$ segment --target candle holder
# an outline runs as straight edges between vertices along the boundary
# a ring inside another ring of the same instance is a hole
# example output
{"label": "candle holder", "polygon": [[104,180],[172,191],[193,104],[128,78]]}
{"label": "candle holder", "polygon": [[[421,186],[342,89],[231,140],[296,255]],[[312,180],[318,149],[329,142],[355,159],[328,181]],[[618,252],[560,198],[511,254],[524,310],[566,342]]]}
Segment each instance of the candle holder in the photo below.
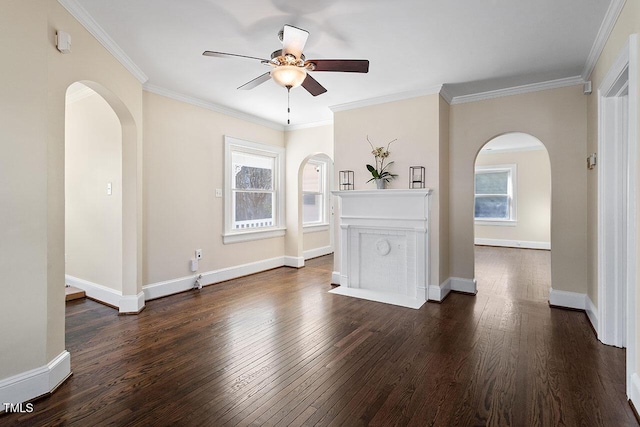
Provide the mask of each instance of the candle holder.
{"label": "candle holder", "polygon": [[409,177],[409,188],[413,189],[416,188],[425,188],[425,167],[421,166],[410,166]]}
{"label": "candle holder", "polygon": [[339,172],[339,188],[341,191],[346,190],[354,190],[354,171],[350,170],[343,170]]}

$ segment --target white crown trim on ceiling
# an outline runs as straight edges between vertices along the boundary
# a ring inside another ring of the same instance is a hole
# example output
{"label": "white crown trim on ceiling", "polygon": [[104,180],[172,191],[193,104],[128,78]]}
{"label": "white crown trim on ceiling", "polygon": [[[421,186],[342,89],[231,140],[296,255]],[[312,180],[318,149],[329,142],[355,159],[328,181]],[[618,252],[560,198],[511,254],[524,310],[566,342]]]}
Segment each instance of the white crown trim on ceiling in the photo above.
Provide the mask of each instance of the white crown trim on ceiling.
{"label": "white crown trim on ceiling", "polygon": [[61,5],[90,33],[129,71],[130,71],[137,80],[143,84],[148,81],[148,77],[117,44],[106,32],[91,16],[76,0],[57,0]]}
{"label": "white crown trim on ceiling", "polygon": [[606,44],[618,18],[621,13],[626,1],[627,0],[612,0],[608,8],[591,49],[581,75],[584,81],[589,80],[591,74]]}
{"label": "white crown trim on ceiling", "polygon": [[283,131],[286,129],[283,125],[252,115],[230,108],[194,97],[185,95],[151,84],[145,84],[142,88],[146,91],[206,109],[233,117],[258,124],[273,129]]}

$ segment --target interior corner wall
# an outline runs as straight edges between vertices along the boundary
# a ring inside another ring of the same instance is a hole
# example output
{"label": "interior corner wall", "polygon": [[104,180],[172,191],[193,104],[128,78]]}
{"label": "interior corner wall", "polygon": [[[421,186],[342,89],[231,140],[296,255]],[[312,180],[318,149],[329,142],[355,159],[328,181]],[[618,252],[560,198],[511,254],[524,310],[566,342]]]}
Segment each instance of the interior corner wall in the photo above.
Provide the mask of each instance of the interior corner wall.
{"label": "interior corner wall", "polygon": [[[371,176],[365,166],[374,162],[367,136],[375,146],[386,146],[393,139],[398,139],[390,147],[390,160],[395,162],[390,169],[392,173],[398,174],[397,178],[391,181],[387,188],[409,188],[409,166],[422,165],[426,170],[426,187],[432,189],[430,212],[430,235],[431,285],[438,285],[447,279],[440,277],[440,205],[441,201],[440,172],[440,95],[435,94],[349,110],[334,112],[334,182],[338,182],[339,170],[354,170],[355,190],[375,189],[375,184],[366,182]],[[339,239],[339,210],[334,202],[335,221],[334,232],[335,249],[334,262],[334,271],[340,272]]]}
{"label": "interior corner wall", "polygon": [[449,236],[450,231],[449,222],[449,209],[450,199],[449,176],[450,172],[449,165],[450,160],[449,151],[450,125],[450,106],[440,95],[439,100],[439,189],[440,207],[439,218],[440,224],[439,237],[439,278],[440,284],[450,277],[450,265],[449,253],[450,249]]}
{"label": "interior corner wall", "polygon": [[[122,293],[122,128],[114,111],[100,95],[94,94],[67,104],[65,119],[65,241],[66,274]],[[112,185],[112,195],[106,194],[107,182]]]}
{"label": "interior corner wall", "polygon": [[552,203],[551,211],[551,280],[554,289],[585,294],[587,264],[586,211],[587,201],[585,160],[586,156],[586,98],[580,85],[568,87],[466,103],[452,105],[450,120],[451,127],[450,144],[450,255],[452,276],[470,279],[474,278],[473,206],[474,202],[474,163],[476,155],[484,144],[496,136],[510,132],[523,132],[531,134],[543,142],[549,154],[551,167]]}
{"label": "interior corner wall", "polygon": [[[299,173],[301,164],[312,156],[318,154],[324,154],[331,159],[334,160],[333,131],[333,124],[309,128],[286,131],[284,135],[286,151],[286,218],[285,255],[292,257],[302,257],[305,250],[316,249],[330,244],[330,230],[304,234],[302,230],[302,207],[300,202]],[[328,201],[331,202],[331,196]]]}
{"label": "interior corner wall", "polygon": [[551,173],[549,159],[547,152],[544,148],[536,150],[514,151],[503,152],[497,151],[480,152],[476,159],[475,166],[488,166],[512,164],[516,165],[516,224],[506,225],[495,225],[483,224],[479,221],[475,223],[475,238],[516,242],[534,242],[543,247],[550,243],[551,185]]}
{"label": "interior corner wall", "polygon": [[145,241],[144,246],[143,279],[145,284],[152,284],[193,275],[189,263],[196,249],[203,250],[203,257],[200,261],[198,273],[202,274],[222,269],[284,256],[284,237],[271,238],[223,245],[224,215],[224,198],[215,198],[215,189],[224,189],[224,135],[246,140],[284,147],[284,132],[145,91],[144,96],[144,227]]}
{"label": "interior corner wall", "polygon": [[[122,101],[137,123],[141,124],[142,110],[141,84],[56,1],[44,0],[4,2],[0,21],[0,45],[5,60],[0,91],[6,110],[0,116],[0,136],[5,143],[0,162],[0,179],[7,184],[0,189],[3,202],[0,212],[0,272],[3,282],[0,315],[0,324],[21,326],[4,330],[0,348],[0,380],[43,367],[65,351],[64,246],[64,125],[66,89],[74,81],[89,80],[99,83]],[[55,48],[55,32],[59,29],[68,32],[74,41],[72,54],[63,55]],[[142,127],[138,125],[135,144],[141,140]]]}

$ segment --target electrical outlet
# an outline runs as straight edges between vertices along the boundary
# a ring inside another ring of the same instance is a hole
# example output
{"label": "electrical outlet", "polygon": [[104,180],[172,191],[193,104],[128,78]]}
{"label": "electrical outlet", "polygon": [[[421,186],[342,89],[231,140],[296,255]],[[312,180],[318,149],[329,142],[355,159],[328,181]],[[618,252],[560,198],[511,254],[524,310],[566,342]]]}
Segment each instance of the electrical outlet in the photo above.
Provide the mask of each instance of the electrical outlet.
{"label": "electrical outlet", "polygon": [[222,196],[222,189],[215,189],[215,197],[217,198],[221,198]]}
{"label": "electrical outlet", "polygon": [[202,259],[202,250],[200,249],[196,249],[195,252],[196,259]]}

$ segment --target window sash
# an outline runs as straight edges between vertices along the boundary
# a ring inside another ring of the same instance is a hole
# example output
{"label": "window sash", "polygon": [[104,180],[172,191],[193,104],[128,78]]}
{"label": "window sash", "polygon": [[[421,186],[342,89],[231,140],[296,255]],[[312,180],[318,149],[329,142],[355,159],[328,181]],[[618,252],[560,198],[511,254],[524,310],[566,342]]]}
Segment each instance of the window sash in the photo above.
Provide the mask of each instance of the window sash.
{"label": "window sash", "polygon": [[[479,167],[475,169],[474,182],[474,219],[481,221],[515,221],[515,181],[516,165],[500,165],[498,166]],[[477,176],[483,174],[499,174],[497,173],[506,174],[506,193],[477,193],[476,182]],[[506,216],[477,216],[478,212],[478,199],[488,199],[491,198],[506,198]]]}

